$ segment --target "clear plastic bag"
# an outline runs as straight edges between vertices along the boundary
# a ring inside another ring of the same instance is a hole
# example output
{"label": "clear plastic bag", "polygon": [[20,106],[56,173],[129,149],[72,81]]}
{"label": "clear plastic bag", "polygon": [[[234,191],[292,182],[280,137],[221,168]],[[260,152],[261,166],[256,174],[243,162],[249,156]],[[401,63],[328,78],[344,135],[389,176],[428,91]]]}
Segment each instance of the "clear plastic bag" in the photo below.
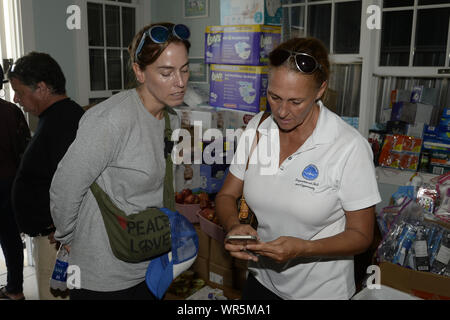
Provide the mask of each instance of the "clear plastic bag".
{"label": "clear plastic bag", "polygon": [[446,273],[446,271],[449,265],[450,259],[450,231],[446,230],[443,234],[440,243],[439,248],[431,266],[431,272],[441,275],[447,274]]}

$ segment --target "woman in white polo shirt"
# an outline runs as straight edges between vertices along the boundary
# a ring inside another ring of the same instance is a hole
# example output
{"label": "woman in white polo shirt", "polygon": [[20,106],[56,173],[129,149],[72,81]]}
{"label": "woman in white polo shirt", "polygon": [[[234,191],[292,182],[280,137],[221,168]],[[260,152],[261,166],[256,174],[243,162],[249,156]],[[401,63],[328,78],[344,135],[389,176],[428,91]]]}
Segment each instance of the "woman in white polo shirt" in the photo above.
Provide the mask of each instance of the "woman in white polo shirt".
{"label": "woman in white polo shirt", "polygon": [[[374,205],[381,201],[376,181],[371,148],[363,136],[324,106],[320,100],[326,89],[329,76],[329,63],[327,50],[319,40],[312,38],[295,38],[279,45],[270,55],[270,67],[267,97],[272,112],[271,116],[260,122],[263,112],[253,118],[239,142],[235,156],[225,183],[216,198],[216,209],[220,221],[229,235],[251,234],[259,237],[257,242],[227,242],[224,247],[236,258],[250,260],[249,268],[250,272],[242,299],[349,299],[355,292],[353,256],[366,250],[372,242],[374,222]],[[242,194],[257,217],[259,225],[257,229],[239,223],[236,203]],[[259,139],[257,146],[251,153],[249,166],[246,170],[249,148],[257,130]]]}

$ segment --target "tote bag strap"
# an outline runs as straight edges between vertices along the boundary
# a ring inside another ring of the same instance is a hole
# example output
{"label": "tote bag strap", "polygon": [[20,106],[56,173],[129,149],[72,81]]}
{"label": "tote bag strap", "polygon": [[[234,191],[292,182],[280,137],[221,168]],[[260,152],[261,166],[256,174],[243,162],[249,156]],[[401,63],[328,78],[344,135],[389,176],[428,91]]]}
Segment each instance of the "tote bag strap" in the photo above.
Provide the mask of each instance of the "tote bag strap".
{"label": "tote bag strap", "polygon": [[171,140],[172,132],[170,121],[169,112],[170,112],[169,107],[166,107],[164,111],[165,122],[164,139],[164,149],[166,164],[164,184],[163,199],[163,203],[164,207],[169,209],[175,212],[175,196],[173,184],[173,164],[171,155],[174,144]]}
{"label": "tote bag strap", "polygon": [[248,170],[249,162],[250,158],[259,141],[259,134],[258,129],[262,122],[267,119],[270,115],[270,113],[269,112],[265,112],[262,116],[260,120],[256,129],[255,139],[253,141],[252,146],[250,150],[248,159],[247,160],[245,172],[246,171]]}

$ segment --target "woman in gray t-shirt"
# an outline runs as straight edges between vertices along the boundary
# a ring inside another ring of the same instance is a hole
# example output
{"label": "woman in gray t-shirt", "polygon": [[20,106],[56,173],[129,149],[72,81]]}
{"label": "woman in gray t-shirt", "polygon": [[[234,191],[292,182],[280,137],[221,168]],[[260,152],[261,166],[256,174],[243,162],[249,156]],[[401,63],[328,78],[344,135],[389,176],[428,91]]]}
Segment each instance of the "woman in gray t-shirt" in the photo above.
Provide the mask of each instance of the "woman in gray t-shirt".
{"label": "woman in gray t-shirt", "polygon": [[105,192],[115,206],[128,215],[142,211],[150,207],[163,207],[163,194],[166,162],[164,152],[165,109],[169,112],[171,130],[179,127],[179,120],[171,108],[182,104],[189,76],[188,53],[190,46],[188,39],[190,34],[187,26],[168,23],[148,25],[137,33],[129,47],[132,67],[137,80],[137,87],[117,94],[87,111],[80,121],[77,137],[59,164],[51,185],[51,212],[56,228],[55,238],[70,251],[69,263],[76,272],[69,276],[68,285],[74,287],[70,292],[71,299],[154,299],[145,282],[145,275],[149,261],[131,263],[120,260],[113,253],[98,204],[90,189],[94,182]]}

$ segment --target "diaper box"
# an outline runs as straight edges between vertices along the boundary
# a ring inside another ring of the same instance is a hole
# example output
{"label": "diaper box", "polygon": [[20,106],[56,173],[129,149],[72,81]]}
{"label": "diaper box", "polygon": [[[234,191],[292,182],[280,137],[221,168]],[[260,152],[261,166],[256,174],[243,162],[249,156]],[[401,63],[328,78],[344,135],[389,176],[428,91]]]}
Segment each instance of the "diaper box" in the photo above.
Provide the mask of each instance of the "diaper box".
{"label": "diaper box", "polygon": [[268,65],[268,54],[281,42],[281,27],[264,25],[236,25],[234,26],[209,26],[206,28],[205,41],[205,63],[210,64],[226,64],[249,65]]}
{"label": "diaper box", "polygon": [[253,24],[258,24],[281,25],[282,13],[282,0],[220,0],[220,19],[221,25]]}
{"label": "diaper box", "polygon": [[213,165],[202,164],[200,167],[200,175],[201,181],[200,190],[209,193],[215,193],[219,192],[223,184],[228,173],[229,164],[211,164]]}
{"label": "diaper box", "polygon": [[221,107],[251,112],[255,113],[266,109],[267,100],[266,93],[268,82],[268,66],[249,66],[227,65],[220,65],[212,64],[210,70],[210,106]]}

